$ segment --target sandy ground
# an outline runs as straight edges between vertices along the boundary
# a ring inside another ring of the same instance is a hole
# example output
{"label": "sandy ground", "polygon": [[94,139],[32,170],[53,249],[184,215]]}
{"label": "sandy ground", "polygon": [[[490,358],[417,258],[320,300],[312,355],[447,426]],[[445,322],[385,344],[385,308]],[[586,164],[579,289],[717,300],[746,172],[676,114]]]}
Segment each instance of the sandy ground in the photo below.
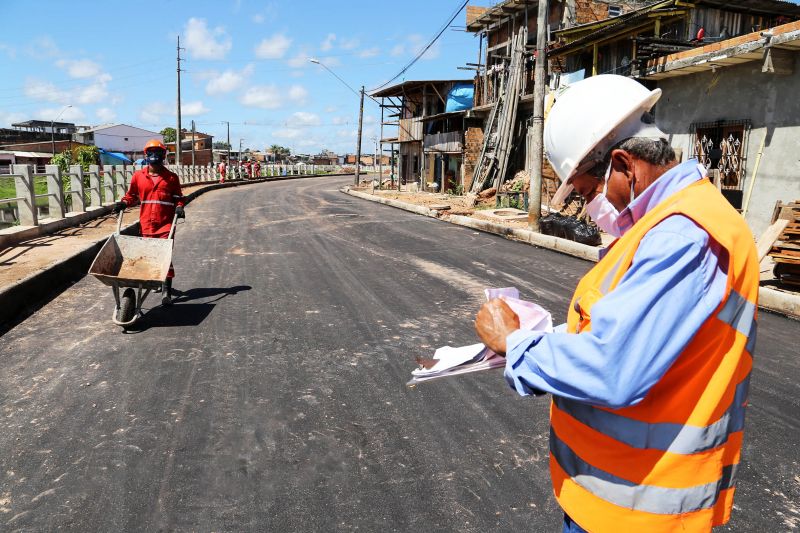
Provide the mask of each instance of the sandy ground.
{"label": "sandy ground", "polygon": [[[80,251],[89,245],[107,239],[116,229],[117,220],[115,215],[107,215],[89,221],[83,224],[51,234],[38,237],[0,251],[0,289],[45,269],[54,264]],[[139,207],[126,210],[123,222],[126,225],[138,219]],[[199,189],[203,185],[183,187],[184,195]]]}

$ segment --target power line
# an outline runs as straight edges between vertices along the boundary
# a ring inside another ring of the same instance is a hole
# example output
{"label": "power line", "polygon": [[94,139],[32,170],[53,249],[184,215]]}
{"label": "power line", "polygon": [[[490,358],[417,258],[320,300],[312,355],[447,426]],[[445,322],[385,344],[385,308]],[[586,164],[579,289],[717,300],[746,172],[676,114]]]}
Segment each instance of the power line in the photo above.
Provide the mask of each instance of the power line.
{"label": "power line", "polygon": [[431,47],[441,36],[455,19],[464,9],[468,3],[468,0],[465,0],[427,45],[397,74],[383,84],[370,90],[369,92],[374,92],[385,87],[408,71]]}

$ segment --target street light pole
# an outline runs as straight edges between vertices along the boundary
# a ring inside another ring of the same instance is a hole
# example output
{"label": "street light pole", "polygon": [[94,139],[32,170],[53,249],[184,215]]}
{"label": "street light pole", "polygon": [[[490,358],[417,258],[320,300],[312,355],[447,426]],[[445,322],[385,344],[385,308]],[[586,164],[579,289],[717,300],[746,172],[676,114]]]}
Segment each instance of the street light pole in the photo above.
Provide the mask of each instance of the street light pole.
{"label": "street light pole", "polygon": [[[310,62],[318,65],[324,68],[341,82],[352,92],[356,94],[360,97],[359,124],[358,129],[358,135],[356,155],[355,176],[354,182],[356,186],[358,186],[360,177],[360,166],[361,146],[363,119],[363,105],[365,93],[364,86],[362,85],[361,90],[357,91],[346,82],[327,66],[315,58],[309,58]],[[368,97],[380,105],[373,97],[368,95]]]}
{"label": "street light pole", "polygon": [[542,179],[544,116],[544,109],[547,57],[547,19],[549,2],[545,0],[539,0],[537,23],[537,38],[534,83],[534,98],[533,121],[531,126],[532,140],[530,147],[531,153],[527,155],[530,161],[529,168],[530,175],[529,192],[528,220],[530,229],[536,232],[540,230]]}
{"label": "street light pole", "polygon": [[362,85],[360,93],[360,105],[357,140],[355,176],[354,180],[357,187],[360,182],[361,147],[362,137],[363,113],[364,89]]}
{"label": "street light pole", "polygon": [[72,105],[66,105],[56,117],[56,118],[51,120],[51,139],[52,151],[52,155],[55,156],[55,151],[54,128],[54,124],[63,114],[67,109],[72,107]]}

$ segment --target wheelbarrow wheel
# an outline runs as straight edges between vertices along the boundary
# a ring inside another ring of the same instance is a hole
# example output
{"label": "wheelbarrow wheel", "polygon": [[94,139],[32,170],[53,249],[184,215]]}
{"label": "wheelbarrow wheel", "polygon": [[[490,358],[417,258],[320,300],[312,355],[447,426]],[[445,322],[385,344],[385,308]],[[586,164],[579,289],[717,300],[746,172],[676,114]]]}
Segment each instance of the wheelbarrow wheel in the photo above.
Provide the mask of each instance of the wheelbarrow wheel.
{"label": "wheelbarrow wheel", "polygon": [[122,295],[120,299],[120,307],[117,320],[120,322],[128,322],[132,320],[136,311],[136,295],[134,289],[130,288],[127,288]]}

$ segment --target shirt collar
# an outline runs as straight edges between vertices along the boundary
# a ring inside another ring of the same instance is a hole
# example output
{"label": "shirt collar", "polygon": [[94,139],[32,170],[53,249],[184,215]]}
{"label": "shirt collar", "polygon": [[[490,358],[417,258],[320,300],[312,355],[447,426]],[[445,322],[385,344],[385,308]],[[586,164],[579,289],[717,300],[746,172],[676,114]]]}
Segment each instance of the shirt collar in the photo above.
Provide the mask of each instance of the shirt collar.
{"label": "shirt collar", "polygon": [[668,197],[704,178],[707,173],[706,169],[693,159],[680,164],[666,172],[654,182],[620,213],[617,224],[622,234],[626,232],[647,213]]}

